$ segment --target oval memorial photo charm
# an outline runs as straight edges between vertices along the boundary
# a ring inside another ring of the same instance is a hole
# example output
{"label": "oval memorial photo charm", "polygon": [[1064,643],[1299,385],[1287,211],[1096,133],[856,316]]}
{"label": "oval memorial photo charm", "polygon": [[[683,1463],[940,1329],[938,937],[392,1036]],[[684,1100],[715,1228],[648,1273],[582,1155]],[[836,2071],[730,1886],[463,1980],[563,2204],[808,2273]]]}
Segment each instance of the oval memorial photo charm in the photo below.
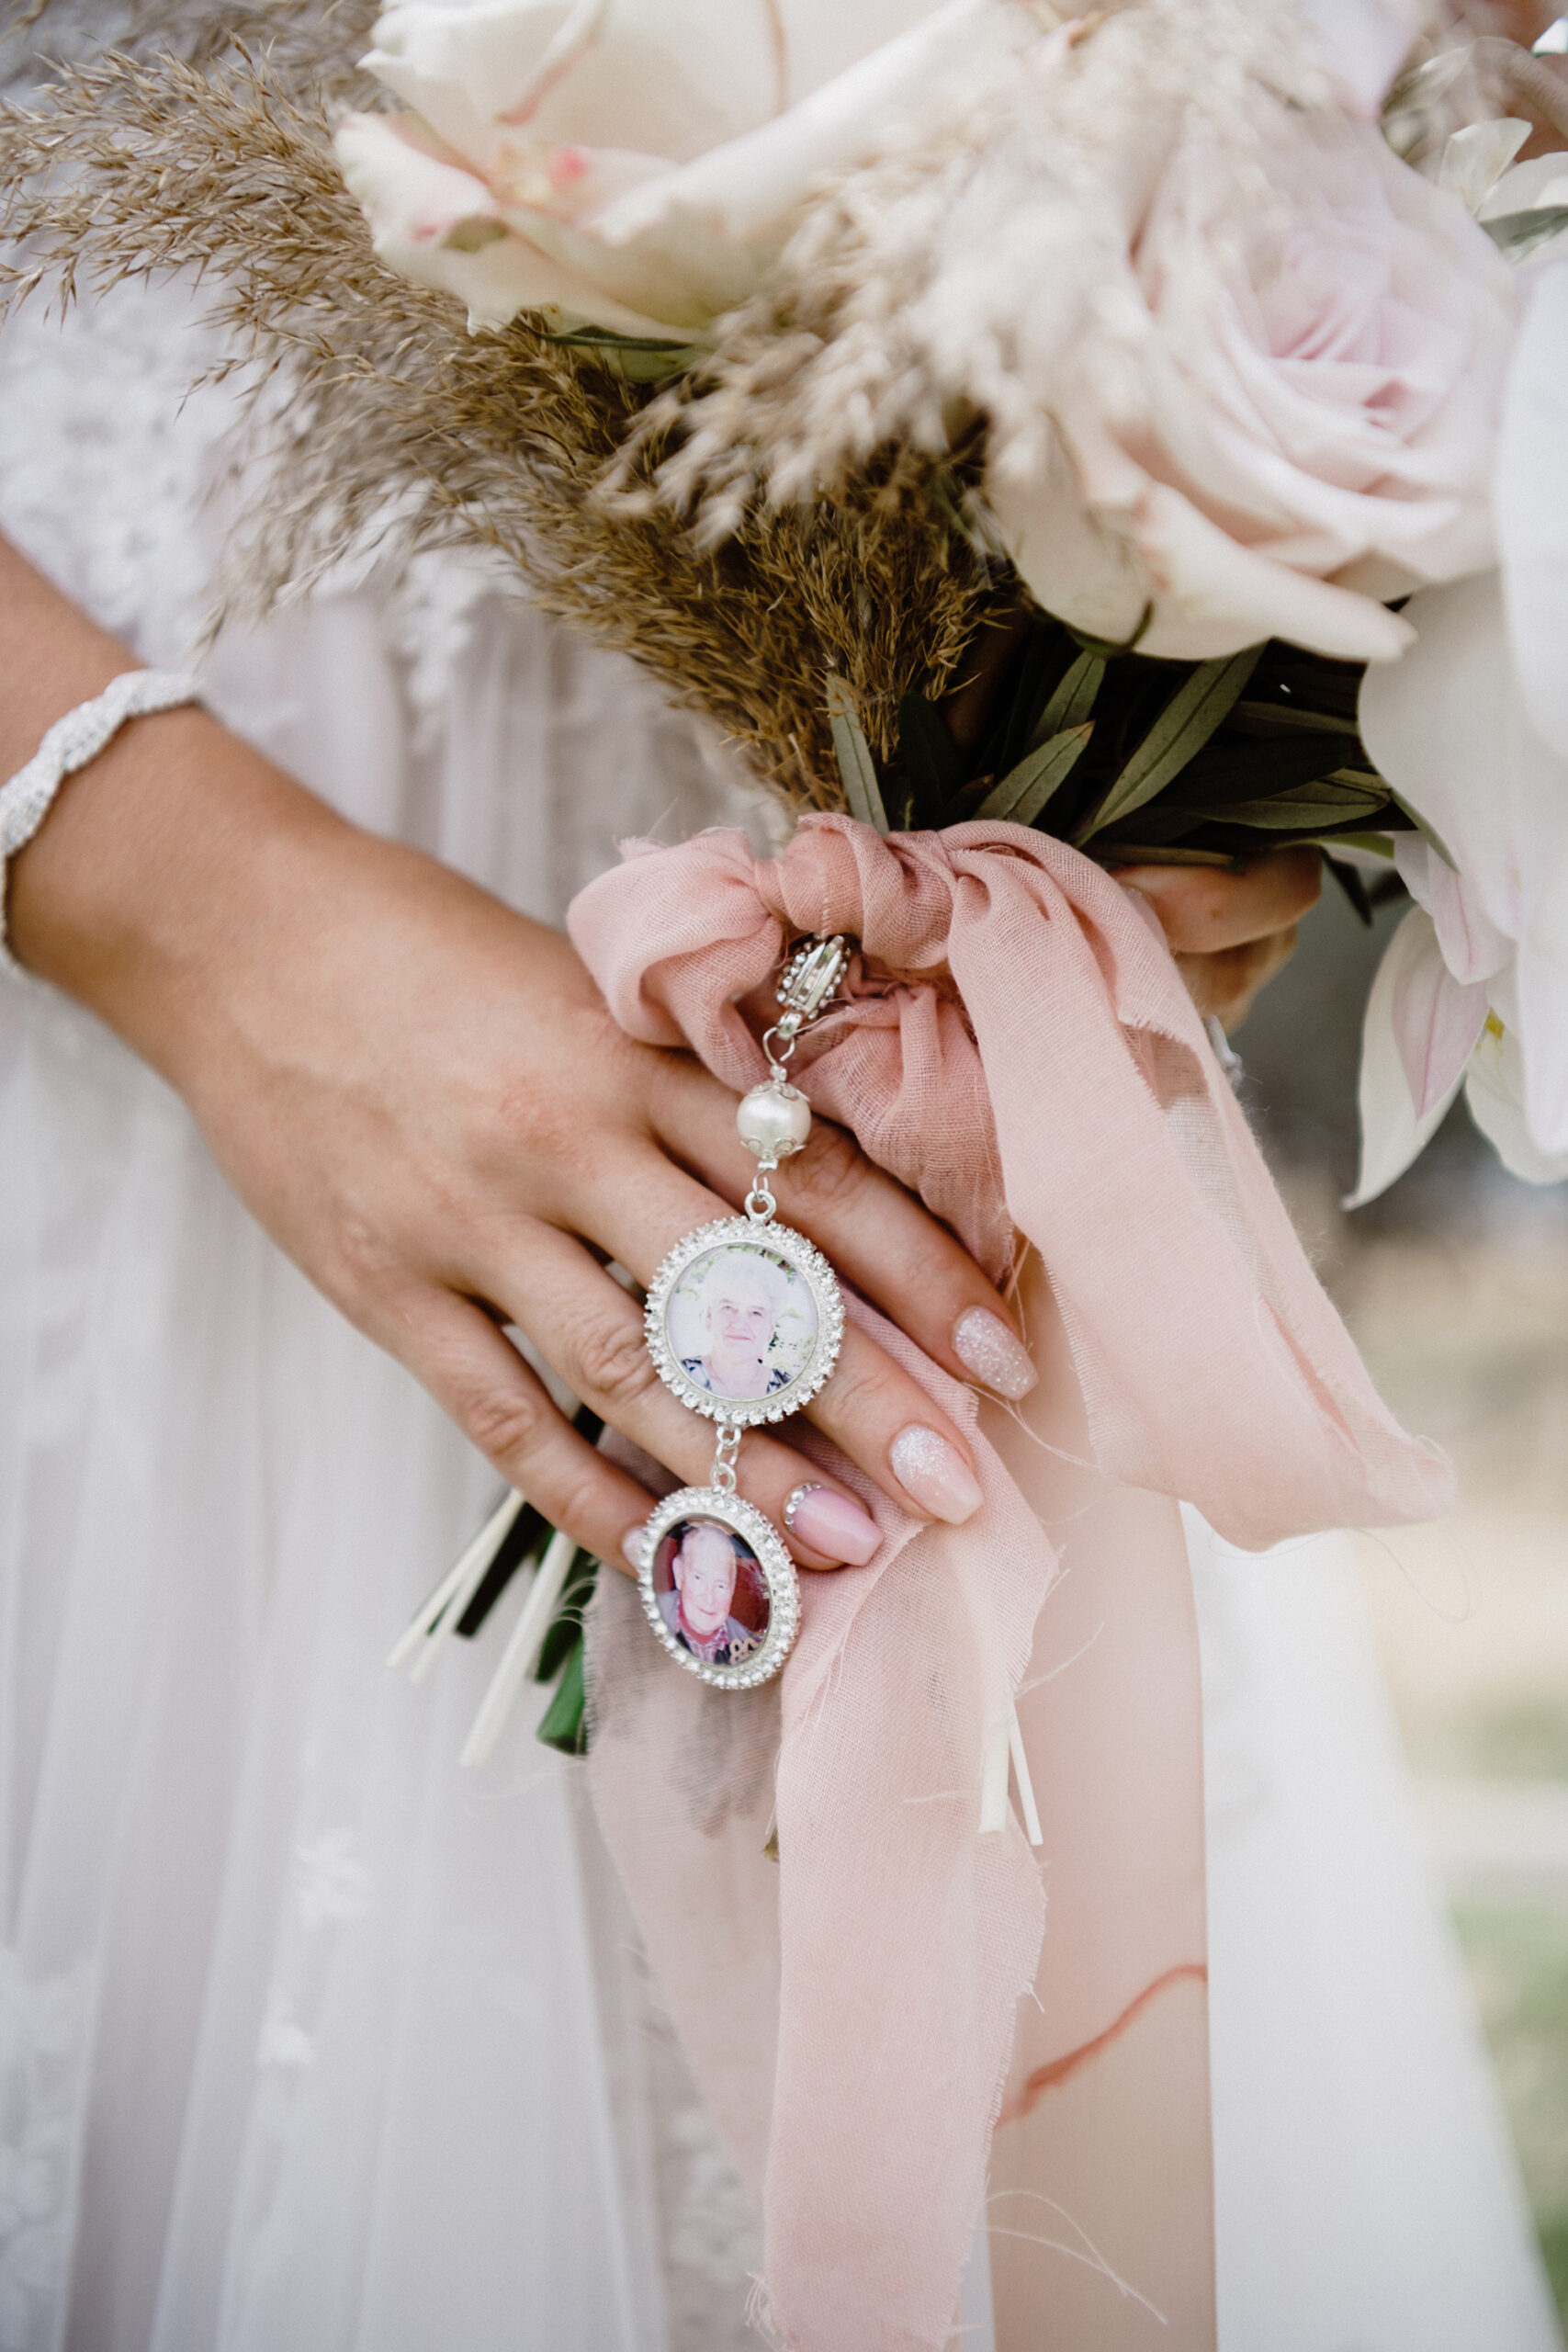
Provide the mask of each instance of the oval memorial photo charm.
{"label": "oval memorial photo charm", "polygon": [[723,1488],[686,1488],[664,1498],[646,1524],[639,1589],[649,1623],[671,1657],[714,1688],[752,1688],[772,1679],[784,1664],[798,1630],[798,1586],[793,1561],[778,1533],[761,1511]]}
{"label": "oval memorial photo charm", "polygon": [[842,1339],[844,1307],[829,1261],[803,1236],[786,1227],[741,1217],[717,1221],[687,1236],[664,1258],[648,1296],[645,1317],[649,1348],[660,1376],[682,1403],[706,1417],[739,1427],[779,1421],[814,1399],[834,1368]]}

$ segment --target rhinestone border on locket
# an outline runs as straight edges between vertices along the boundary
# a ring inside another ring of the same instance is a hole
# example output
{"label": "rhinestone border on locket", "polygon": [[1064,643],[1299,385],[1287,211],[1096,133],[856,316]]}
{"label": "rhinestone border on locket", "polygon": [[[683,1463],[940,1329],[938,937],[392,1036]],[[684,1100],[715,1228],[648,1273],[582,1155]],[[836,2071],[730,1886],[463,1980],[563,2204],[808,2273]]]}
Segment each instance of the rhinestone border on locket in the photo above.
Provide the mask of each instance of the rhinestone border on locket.
{"label": "rhinestone border on locket", "polygon": [[[662,1260],[647,1296],[644,1319],[649,1351],[660,1378],[683,1405],[707,1419],[739,1428],[778,1422],[805,1407],[817,1396],[835,1368],[842,1340],[845,1313],[835,1272],[827,1258],[803,1235],[787,1227],[739,1216],[712,1222],[686,1236]],[[818,1312],[818,1329],[812,1352],[804,1369],[786,1385],[755,1400],[720,1398],[690,1377],[670,1347],[665,1332],[665,1315],[672,1289],[695,1260],[725,1245],[760,1248],[785,1261],[807,1283]]]}
{"label": "rhinestone border on locket", "polygon": [[[799,1589],[794,1561],[776,1530],[758,1509],[736,1496],[712,1487],[682,1488],[663,1498],[646,1523],[637,1582],[645,1614],[666,1653],[679,1665],[713,1688],[737,1690],[757,1687],[777,1676],[794,1645],[799,1628]],[[717,1667],[702,1660],[686,1649],[665,1623],[653,1586],[654,1565],[659,1546],[670,1529],[682,1520],[715,1519],[740,1536],[751,1549],[763,1570],[770,1603],[769,1625],[761,1648],[752,1657],[735,1667]]]}

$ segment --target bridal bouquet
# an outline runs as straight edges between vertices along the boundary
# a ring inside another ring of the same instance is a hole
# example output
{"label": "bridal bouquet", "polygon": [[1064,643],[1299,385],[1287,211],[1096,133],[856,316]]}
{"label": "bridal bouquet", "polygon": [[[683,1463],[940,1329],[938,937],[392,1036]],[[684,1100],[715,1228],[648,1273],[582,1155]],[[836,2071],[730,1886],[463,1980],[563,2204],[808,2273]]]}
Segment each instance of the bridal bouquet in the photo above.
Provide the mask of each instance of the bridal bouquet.
{"label": "bridal bouquet", "polygon": [[[714,725],[799,820],[776,858],[727,831],[628,854],[573,906],[571,933],[628,1031],[695,1052],[741,1093],[770,1067],[738,1008],[802,938],[850,943],[842,990],[801,1045],[803,1091],[950,1222],[995,1276],[1016,1273],[1046,1401],[1009,1417],[876,1328],[973,1439],[987,1505],[965,1529],[918,1529],[870,1494],[887,1541],[871,1567],[817,1581],[783,1682],[739,1700],[668,1671],[614,1577],[597,1599],[585,1668],[595,1802],[711,2101],[765,2199],[764,2327],[809,2348],[942,2346],[981,2186],[1092,2213],[1095,2124],[1157,2107],[1188,2199],[1160,2289],[1182,2342],[1205,2340],[1201,1828],[1194,1651],[1176,1497],[1252,1548],[1317,1525],[1430,1515],[1447,1474],[1389,1419],[1299,1250],[1203,1027],[1120,870],[1156,862],[1223,866],[1284,844],[1316,847],[1357,904],[1409,893],[1367,1008],[1361,1200],[1409,1165],[1459,1089],[1511,1169],[1536,1182],[1568,1172],[1568,90],[1547,62],[1425,0],[1134,0],[1080,13],[1040,0],[394,0],[378,17],[281,0],[179,51],[147,6],[140,38],[0,127],[13,288],[174,266],[205,269],[273,469],[237,557],[232,602],[266,603],[356,560],[465,541],[494,549],[544,605],[629,652]],[[462,1616],[548,1532],[522,1511],[437,1605]],[[551,1736],[581,1745],[584,1651],[554,1632]],[[573,1567],[568,1544],[534,1591],[533,1645]],[[979,731],[950,727],[947,697],[986,684]],[[1054,1927],[1045,1938],[1034,1841],[1051,1854]]]}

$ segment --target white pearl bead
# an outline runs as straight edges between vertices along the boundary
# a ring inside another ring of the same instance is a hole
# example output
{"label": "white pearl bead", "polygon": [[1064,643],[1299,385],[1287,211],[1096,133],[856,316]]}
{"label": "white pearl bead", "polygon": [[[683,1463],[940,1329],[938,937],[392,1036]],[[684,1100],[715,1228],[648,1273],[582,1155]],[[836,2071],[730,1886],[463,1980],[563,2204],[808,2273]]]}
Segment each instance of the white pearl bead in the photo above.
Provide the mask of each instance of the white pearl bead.
{"label": "white pearl bead", "polygon": [[758,1157],[785,1157],[802,1148],[809,1135],[812,1114],[808,1099],[795,1088],[771,1084],[756,1087],[744,1097],[738,1107],[737,1126],[742,1144]]}

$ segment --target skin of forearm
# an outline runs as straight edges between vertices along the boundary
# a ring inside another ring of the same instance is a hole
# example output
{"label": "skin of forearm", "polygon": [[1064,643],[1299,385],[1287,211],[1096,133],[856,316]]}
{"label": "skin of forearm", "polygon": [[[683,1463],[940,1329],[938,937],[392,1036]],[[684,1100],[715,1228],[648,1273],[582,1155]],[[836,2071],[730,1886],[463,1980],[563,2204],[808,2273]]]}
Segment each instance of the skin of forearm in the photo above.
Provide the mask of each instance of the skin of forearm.
{"label": "skin of forearm", "polygon": [[[11,947],[23,966],[91,1008],[166,1077],[181,1085],[214,1018],[220,966],[241,945],[246,916],[278,897],[315,899],[340,858],[392,846],[371,842],[198,707],[132,720],[86,768],[66,780],[42,828],[9,865],[6,911]],[[122,643],[96,626],[2,538],[0,542],[0,777],[20,769],[55,720],[138,662]]]}

